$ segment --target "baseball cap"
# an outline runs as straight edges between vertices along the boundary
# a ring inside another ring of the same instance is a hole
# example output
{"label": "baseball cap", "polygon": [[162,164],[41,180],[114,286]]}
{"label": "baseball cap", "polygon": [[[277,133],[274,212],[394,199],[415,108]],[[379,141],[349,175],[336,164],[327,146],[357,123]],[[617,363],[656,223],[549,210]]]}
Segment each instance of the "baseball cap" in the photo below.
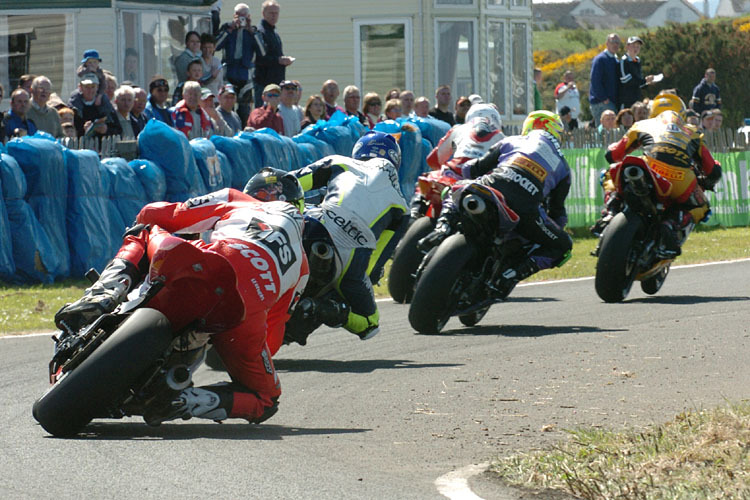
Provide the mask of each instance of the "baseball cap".
{"label": "baseball cap", "polygon": [[276,84],[269,84],[265,86],[263,90],[263,94],[273,91],[280,92],[281,90],[280,86]]}
{"label": "baseball cap", "polygon": [[293,86],[293,87],[297,88],[297,84],[293,81],[289,80],[284,80],[278,85],[282,88],[289,86]]}
{"label": "baseball cap", "polygon": [[472,105],[474,104],[478,104],[483,103],[483,100],[481,96],[477,94],[473,94],[468,97],[468,99]]}
{"label": "baseball cap", "polygon": [[219,94],[221,95],[226,93],[235,94],[236,96],[236,93],[234,85],[228,83],[224,85],[220,88]]}
{"label": "baseball cap", "polygon": [[99,85],[99,80],[96,74],[94,73],[86,73],[80,77],[80,84],[85,85],[93,84],[95,85]]}
{"label": "baseball cap", "polygon": [[205,87],[201,88],[201,100],[205,99],[209,97],[215,97],[214,94],[209,88]]}
{"label": "baseball cap", "polygon": [[169,88],[169,85],[165,77],[158,75],[154,75],[151,79],[149,83],[149,91],[153,91],[156,87],[165,87]]}
{"label": "baseball cap", "polygon": [[627,40],[627,44],[631,44],[636,42],[640,42],[643,46],[643,42],[641,38],[637,36],[630,36]]}
{"label": "baseball cap", "polygon": [[81,59],[81,64],[85,64],[85,62],[89,59],[96,59],[100,61],[101,62],[102,60],[97,50],[91,49],[89,49],[84,52],[82,60]]}

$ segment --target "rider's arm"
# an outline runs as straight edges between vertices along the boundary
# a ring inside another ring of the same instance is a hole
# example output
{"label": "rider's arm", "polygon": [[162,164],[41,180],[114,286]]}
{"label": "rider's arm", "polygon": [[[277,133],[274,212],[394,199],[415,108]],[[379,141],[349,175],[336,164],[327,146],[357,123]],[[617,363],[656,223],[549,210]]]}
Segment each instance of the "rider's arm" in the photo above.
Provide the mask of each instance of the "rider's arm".
{"label": "rider's arm", "polygon": [[438,144],[430,153],[427,157],[427,164],[433,169],[439,169],[444,164],[449,161],[453,154],[452,139],[452,135],[456,128],[454,125],[441,139]]}
{"label": "rider's arm", "polygon": [[702,139],[700,139],[700,144],[696,152],[696,162],[699,166],[705,177],[705,181],[703,184],[704,189],[713,190],[714,186],[718,183],[722,175],[722,171],[720,163],[714,159],[708,148],[702,143]]}
{"label": "rider's arm", "polygon": [[547,202],[547,211],[549,216],[560,228],[564,228],[568,220],[565,204],[565,200],[569,192],[571,184],[571,177],[568,175],[551,190]]}
{"label": "rider's arm", "polygon": [[233,208],[230,203],[240,201],[256,201],[255,199],[237,190],[228,188],[178,203],[158,202],[147,204],[138,215],[136,221],[143,224],[157,225],[170,232],[198,233],[212,229],[216,222],[227,212]]}
{"label": "rider's arm", "polygon": [[462,167],[462,173],[465,179],[474,179],[490,172],[498,167],[498,160],[500,156],[504,151],[503,146],[505,141],[500,141],[487,152],[484,156],[477,160],[472,160],[465,163]]}
{"label": "rider's arm", "polygon": [[292,172],[298,179],[304,191],[316,189],[326,186],[329,180],[340,172],[347,170],[346,157],[336,155],[332,155],[319,160],[298,170]]}
{"label": "rider's arm", "polygon": [[639,136],[639,132],[633,129],[637,127],[631,127],[621,140],[615,143],[609,145],[605,154],[605,157],[608,163],[615,163],[621,161],[628,154],[640,146]]}

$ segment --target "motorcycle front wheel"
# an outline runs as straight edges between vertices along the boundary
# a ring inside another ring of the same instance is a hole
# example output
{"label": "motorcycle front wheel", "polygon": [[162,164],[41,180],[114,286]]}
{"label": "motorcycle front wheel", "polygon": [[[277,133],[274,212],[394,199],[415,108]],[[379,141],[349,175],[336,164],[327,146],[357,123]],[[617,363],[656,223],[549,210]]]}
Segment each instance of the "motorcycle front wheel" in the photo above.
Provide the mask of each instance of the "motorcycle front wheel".
{"label": "motorcycle front wheel", "polygon": [[640,285],[643,292],[647,294],[652,295],[656,294],[660,289],[664,283],[669,272],[669,266],[666,266],[657,274],[647,279],[641,281]]}
{"label": "motorcycle front wheel", "polygon": [[628,294],[631,288],[637,272],[637,257],[635,245],[637,236],[641,232],[644,225],[643,219],[637,214],[626,210],[616,215],[608,225],[603,234],[596,268],[595,283],[596,292],[601,299],[609,303],[621,302]]}
{"label": "motorcycle front wheel", "polygon": [[33,415],[46,431],[57,437],[65,437],[74,435],[84,428],[94,417],[103,414],[124,395],[169,347],[173,339],[170,323],[162,313],[153,309],[144,308],[137,310],[81,364],[65,375],[33,404]]}
{"label": "motorcycle front wheel", "polygon": [[400,241],[395,251],[391,265],[388,280],[388,289],[391,296],[397,303],[409,303],[412,297],[414,287],[416,271],[425,254],[417,248],[417,243],[434,229],[434,223],[430,217],[421,217],[412,223]]}
{"label": "motorcycle front wheel", "polygon": [[463,279],[470,272],[469,267],[476,255],[476,251],[472,244],[467,242],[463,234],[454,234],[441,243],[424,269],[415,287],[408,315],[411,326],[418,332],[424,334],[436,334],[440,332],[456,309],[456,303],[462,291]]}

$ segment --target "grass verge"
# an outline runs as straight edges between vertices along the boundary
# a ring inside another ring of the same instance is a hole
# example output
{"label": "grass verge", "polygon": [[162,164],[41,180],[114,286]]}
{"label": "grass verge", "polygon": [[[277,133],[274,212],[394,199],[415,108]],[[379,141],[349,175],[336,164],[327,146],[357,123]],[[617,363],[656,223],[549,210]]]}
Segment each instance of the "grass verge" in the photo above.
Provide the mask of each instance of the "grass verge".
{"label": "grass verge", "polygon": [[[0,313],[0,335],[23,332],[54,330],[53,317],[56,311],[66,303],[75,301],[79,298],[88,284],[85,280],[67,280],[50,285],[28,285],[20,286],[7,284],[0,282],[0,302],[2,306]],[[732,228],[710,227],[693,232],[683,250],[683,255],[678,258],[677,264],[685,264],[734,259],[750,257],[750,248],[746,243],[750,238],[750,228]],[[595,273],[596,259],[588,255],[596,246],[597,239],[589,236],[586,230],[575,230],[574,235],[573,257],[562,267],[543,271],[533,276],[529,281],[553,280],[591,276]],[[388,297],[387,277],[375,289],[376,297]]]}
{"label": "grass verge", "polygon": [[507,483],[515,486],[560,490],[585,499],[629,498],[646,500],[669,499],[733,499],[750,498],[750,402],[744,401],[709,410],[686,412],[677,415],[673,420],[662,425],[652,425],[641,431],[630,430],[622,432],[586,429],[570,431],[570,438],[549,450],[535,451],[496,460],[489,469]]}

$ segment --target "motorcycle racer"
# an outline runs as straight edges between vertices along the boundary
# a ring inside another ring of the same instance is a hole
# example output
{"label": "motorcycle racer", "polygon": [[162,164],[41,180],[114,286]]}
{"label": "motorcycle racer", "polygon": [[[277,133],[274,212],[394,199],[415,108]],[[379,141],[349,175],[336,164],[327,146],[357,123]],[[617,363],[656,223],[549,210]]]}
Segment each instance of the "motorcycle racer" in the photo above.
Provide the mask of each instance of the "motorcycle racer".
{"label": "motorcycle racer", "polygon": [[473,158],[481,158],[491,147],[504,138],[501,128],[502,122],[500,115],[493,104],[476,104],[471,107],[466,116],[464,123],[453,127],[449,130],[427,157],[427,163],[433,169],[438,169],[445,165],[453,169],[455,173],[460,173],[458,166]]}
{"label": "motorcycle racer", "polygon": [[[461,167],[462,176],[498,190],[502,193],[508,206],[521,217],[515,232],[538,245],[523,260],[504,272],[503,277],[515,283],[521,281],[539,270],[562,265],[569,257],[572,246],[572,239],[563,229],[568,220],[564,204],[570,187],[570,169],[560,150],[560,139],[563,126],[558,115],[543,109],[529,113],[523,124],[522,135],[506,137],[480,159],[464,163]],[[457,209],[456,205],[466,181],[454,185],[452,196],[446,199],[434,231],[420,241],[419,246],[425,249],[432,248],[450,234]]]}
{"label": "motorcycle racer", "polygon": [[325,188],[324,198],[318,206],[311,206],[306,209],[305,246],[308,251],[311,242],[320,239],[327,241],[334,247],[337,273],[335,286],[336,300],[343,300],[348,307],[342,309],[319,304],[320,319],[329,326],[342,326],[363,340],[371,338],[379,332],[379,314],[371,285],[381,279],[385,263],[408,226],[408,213],[406,201],[401,193],[397,172],[401,157],[400,148],[393,136],[380,132],[370,132],[359,139],[353,148],[352,158],[338,155],[329,156],[292,173],[297,177],[305,190]]}
{"label": "motorcycle racer", "polygon": [[[661,243],[658,254],[663,258],[673,258],[681,254],[678,233],[692,224],[696,224],[710,215],[708,200],[693,169],[694,164],[704,178],[700,180],[704,189],[712,190],[721,177],[721,166],[712,156],[696,127],[685,122],[682,115],[686,108],[683,101],[675,94],[660,93],[653,101],[649,119],[636,122],[619,141],[610,145],[605,156],[609,163],[620,163],[627,154],[641,148],[649,168],[670,182],[671,190],[665,194],[675,203],[667,212],[668,218],[663,222]],[[606,211],[592,229],[601,232],[606,224],[621,209],[622,205],[612,180],[604,182]]]}
{"label": "motorcycle racer", "polygon": [[[237,275],[237,288],[244,304],[244,315],[240,323],[220,332],[211,334],[211,341],[231,376],[232,383],[184,389],[175,399],[143,418],[151,425],[178,418],[200,417],[218,421],[228,418],[242,418],[258,424],[276,414],[281,388],[272,362],[270,344],[281,343],[285,320],[307,281],[308,263],[302,244],[303,220],[299,207],[304,194],[296,179],[290,176],[284,198],[290,202],[276,201],[265,203],[235,189],[225,189],[179,203],[156,202],[146,205],[137,216],[137,224],[126,232],[122,247],[94,285],[86,290],[82,298],[63,307],[55,316],[55,322],[62,331],[75,331],[101,314],[113,311],[158,261],[152,260],[157,248],[174,251],[185,245],[191,245],[203,252],[217,253],[227,259]],[[171,319],[179,316],[179,304],[161,303],[157,293],[148,306],[162,311]],[[200,240],[186,241],[169,233],[198,234],[211,231],[207,241]]]}

